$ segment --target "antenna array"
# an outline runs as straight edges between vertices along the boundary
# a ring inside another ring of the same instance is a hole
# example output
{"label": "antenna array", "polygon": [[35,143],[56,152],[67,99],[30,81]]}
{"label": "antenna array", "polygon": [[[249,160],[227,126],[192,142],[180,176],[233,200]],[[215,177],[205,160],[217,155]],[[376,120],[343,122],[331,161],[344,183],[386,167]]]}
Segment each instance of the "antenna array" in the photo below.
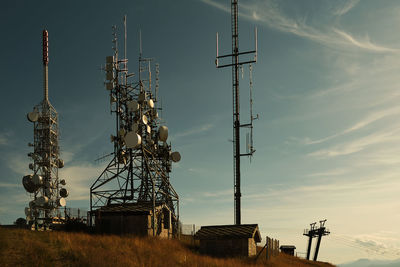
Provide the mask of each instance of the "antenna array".
{"label": "antenna array", "polygon": [[[132,82],[130,78],[135,75],[128,72],[128,58],[119,59],[116,28],[113,25],[113,45],[114,55],[106,57],[105,71],[106,75],[106,88],[110,93],[111,113],[115,115],[116,125],[115,134],[110,136],[114,147],[113,158],[102,173],[91,186],[90,191],[91,218],[90,222],[93,226],[92,218],[101,207],[117,204],[121,205],[133,203],[152,205],[154,215],[156,205],[163,204],[167,205],[174,219],[175,230],[178,226],[179,214],[179,197],[170,182],[170,175],[172,162],[179,162],[181,157],[179,152],[171,152],[171,144],[167,144],[168,132],[167,126],[161,125],[157,107],[158,79],[159,67],[156,63],[156,89],[153,93],[151,81],[151,58],[144,58],[142,54],[141,33],[140,34],[140,49],[138,65],[138,80]],[[126,54],[126,15],[124,19],[125,29],[125,56]],[[155,215],[152,224],[154,236],[156,230]]]}
{"label": "antenna array", "polygon": [[58,121],[58,115],[55,109],[50,103],[48,97],[48,33],[46,29],[43,32],[43,49],[44,97],[42,102],[34,107],[33,111],[27,114],[28,120],[33,123],[34,129],[34,143],[29,143],[28,146],[33,147],[33,151],[27,154],[34,161],[28,165],[33,173],[23,177],[22,183],[26,191],[31,194],[32,201],[29,202],[29,207],[25,207],[25,214],[30,225],[34,225],[35,230],[42,228],[49,229],[56,217],[61,217],[59,207],[63,207],[67,204],[65,199],[68,195],[68,189],[60,187],[66,184],[65,180],[59,180],[58,173],[58,169],[64,167],[64,161],[59,158],[60,149],[58,143],[59,136]]}
{"label": "antenna array", "polygon": [[[241,183],[240,160],[240,156],[252,156],[255,151],[253,147],[253,123],[252,125],[254,119],[252,113],[252,77],[250,80],[250,123],[246,124],[240,124],[239,77],[239,67],[245,64],[255,63],[257,60],[257,31],[255,28],[255,49],[251,51],[239,52],[238,25],[238,0],[231,0],[231,12],[232,48],[232,52],[231,54],[219,56],[218,49],[218,32],[216,35],[216,59],[215,61],[217,68],[232,67],[233,116],[233,156],[234,178],[234,184],[235,224],[240,225],[241,223]],[[241,155],[240,148],[240,127],[250,128],[251,136],[247,137],[247,153]],[[250,55],[254,55],[253,59],[245,61],[240,61],[239,57],[243,55]],[[232,61],[228,64],[219,65],[219,60],[230,57]]]}

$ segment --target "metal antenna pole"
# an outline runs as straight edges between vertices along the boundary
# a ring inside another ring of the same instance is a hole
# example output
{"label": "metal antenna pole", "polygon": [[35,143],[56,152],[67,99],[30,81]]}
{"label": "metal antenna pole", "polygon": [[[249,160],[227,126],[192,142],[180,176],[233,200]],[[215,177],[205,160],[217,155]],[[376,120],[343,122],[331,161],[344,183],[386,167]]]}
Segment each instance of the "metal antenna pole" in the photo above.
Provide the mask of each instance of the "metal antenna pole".
{"label": "metal antenna pole", "polygon": [[[240,157],[252,155],[253,152],[242,154],[240,152],[240,127],[248,127],[252,123],[241,125],[240,122],[240,105],[239,82],[239,68],[244,64],[255,63],[257,58],[257,36],[256,39],[255,50],[243,52],[239,52],[238,25],[238,0],[231,0],[231,20],[232,42],[232,53],[229,55],[218,56],[218,32],[216,35],[216,59],[215,61],[217,68],[221,68],[231,66],[232,68],[232,83],[233,113],[233,158],[234,180],[234,218],[236,226],[241,224],[241,182],[240,161]],[[254,54],[254,59],[249,61],[241,62],[239,60],[239,55]],[[231,57],[231,64],[219,65],[219,59],[228,57]]]}
{"label": "metal antenna pole", "polygon": [[49,60],[48,55],[48,32],[47,30],[43,30],[43,55],[44,79],[44,99],[47,103],[48,101],[48,64]]}

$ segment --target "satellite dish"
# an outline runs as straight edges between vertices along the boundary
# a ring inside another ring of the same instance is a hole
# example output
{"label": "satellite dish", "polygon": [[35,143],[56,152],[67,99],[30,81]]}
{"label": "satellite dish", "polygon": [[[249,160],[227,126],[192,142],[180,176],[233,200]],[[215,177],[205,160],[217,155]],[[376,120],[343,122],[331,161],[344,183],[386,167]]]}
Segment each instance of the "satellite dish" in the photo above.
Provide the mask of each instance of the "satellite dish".
{"label": "satellite dish", "polygon": [[150,108],[154,108],[154,101],[151,99],[150,98],[147,102],[147,103]]}
{"label": "satellite dish", "polygon": [[32,163],[29,164],[29,169],[33,170],[34,168],[34,164]]}
{"label": "satellite dish", "polygon": [[36,174],[34,175],[33,175],[32,179],[33,183],[37,186],[39,186],[43,184],[43,180],[42,176],[41,176],[37,174]]}
{"label": "satellite dish", "polygon": [[146,126],[148,122],[147,116],[145,115],[144,115],[142,117],[142,121]]}
{"label": "satellite dish", "polygon": [[41,196],[37,198],[35,202],[35,204],[37,204],[39,206],[43,206],[47,204],[49,200],[49,198],[45,196]]}
{"label": "satellite dish", "polygon": [[172,152],[170,155],[171,160],[174,162],[179,162],[181,160],[181,156],[179,152],[175,151],[177,152]]}
{"label": "satellite dish", "polygon": [[64,161],[62,159],[58,159],[58,163],[57,161],[58,165],[58,168],[63,168],[64,166]]}
{"label": "satellite dish", "polygon": [[67,189],[65,188],[61,188],[59,192],[60,196],[64,198],[68,197],[69,194]]}
{"label": "satellite dish", "polygon": [[66,182],[63,178],[60,182],[60,184],[65,186],[66,184]]}
{"label": "satellite dish", "polygon": [[31,207],[31,212],[32,210],[35,206],[35,202],[34,201],[30,201],[29,204],[30,209]]}
{"label": "satellite dish", "polygon": [[141,138],[136,132],[132,131],[126,134],[125,139],[126,147],[129,148],[134,148],[141,144]]}
{"label": "satellite dish", "polygon": [[166,126],[160,126],[159,129],[159,140],[165,142],[166,142],[166,141],[168,138],[168,127]]}
{"label": "satellite dish", "polygon": [[37,189],[37,188],[33,182],[32,179],[32,175],[27,175],[23,177],[22,182],[24,189],[29,193],[34,193]]}
{"label": "satellite dish", "polygon": [[141,92],[138,97],[138,101],[139,103],[143,103],[146,98],[146,92]]}
{"label": "satellite dish", "polygon": [[35,111],[31,112],[30,111],[27,115],[27,119],[31,122],[35,122],[37,121],[39,117],[39,113]]}
{"label": "satellite dish", "polygon": [[66,201],[65,198],[61,197],[62,198],[57,199],[57,205],[63,207],[67,206],[66,205]]}
{"label": "satellite dish", "polygon": [[148,125],[147,124],[146,129],[147,133],[150,134],[151,132],[151,127]]}
{"label": "satellite dish", "polygon": [[132,100],[128,102],[127,101],[127,106],[130,111],[133,112],[137,111],[139,108],[140,107],[137,101],[133,100]]}

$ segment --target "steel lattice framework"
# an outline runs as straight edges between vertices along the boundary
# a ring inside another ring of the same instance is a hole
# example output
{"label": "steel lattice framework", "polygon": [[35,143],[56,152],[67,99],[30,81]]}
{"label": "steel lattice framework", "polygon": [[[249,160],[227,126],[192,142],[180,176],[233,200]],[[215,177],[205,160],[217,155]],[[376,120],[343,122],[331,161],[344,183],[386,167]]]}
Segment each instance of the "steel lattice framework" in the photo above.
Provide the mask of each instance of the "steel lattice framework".
{"label": "steel lattice framework", "polygon": [[23,181],[23,185],[27,192],[31,193],[32,200],[29,205],[25,210],[28,222],[34,225],[35,229],[43,228],[50,229],[56,217],[61,218],[59,207],[64,206],[66,202],[64,198],[68,196],[68,192],[65,188],[61,188],[61,185],[65,185],[65,180],[59,180],[58,169],[63,167],[64,163],[59,157],[60,150],[58,141],[59,139],[58,116],[57,112],[54,107],[50,104],[48,97],[48,33],[45,29],[43,32],[43,57],[44,89],[44,98],[42,102],[34,107],[33,111],[28,113],[27,117],[29,121],[33,122],[34,134],[34,140],[33,144],[29,143],[33,148],[33,152],[27,154],[34,162],[28,165],[34,174],[24,176]]}
{"label": "steel lattice framework", "polygon": [[[178,152],[171,153],[171,144],[166,144],[165,132],[166,126],[160,126],[161,120],[158,116],[157,100],[158,82],[158,75],[156,78],[156,88],[153,94],[151,80],[151,65],[152,59],[142,57],[142,53],[140,51],[138,81],[131,82],[130,78],[135,75],[128,73],[125,40],[125,54],[123,59],[119,59],[116,28],[114,25],[113,40],[114,55],[106,58],[106,87],[110,94],[111,113],[115,114],[116,130],[115,135],[110,136],[114,146],[114,151],[110,155],[114,156],[90,188],[91,218],[97,209],[113,204],[143,203],[152,205],[154,211],[156,205],[166,204],[172,213],[176,228],[179,217],[179,197],[170,182],[170,176],[172,161],[179,161],[180,157]],[[125,19],[125,38],[126,36],[126,17]],[[156,73],[158,74],[158,67],[156,63]],[[153,229],[155,224],[153,220]],[[160,132],[164,131],[164,135]]]}

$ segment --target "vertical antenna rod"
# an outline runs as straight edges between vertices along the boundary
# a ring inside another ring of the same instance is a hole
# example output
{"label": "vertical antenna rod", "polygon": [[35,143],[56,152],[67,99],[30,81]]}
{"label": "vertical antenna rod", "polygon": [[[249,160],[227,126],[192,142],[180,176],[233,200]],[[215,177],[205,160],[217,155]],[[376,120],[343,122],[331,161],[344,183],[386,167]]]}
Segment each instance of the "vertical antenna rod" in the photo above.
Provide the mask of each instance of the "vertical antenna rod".
{"label": "vertical antenna rod", "polygon": [[[229,55],[225,55],[219,56],[218,51],[218,32],[216,35],[216,58],[215,63],[217,68],[221,68],[231,66],[232,68],[232,82],[233,112],[233,158],[234,180],[234,216],[236,225],[241,225],[241,183],[240,160],[240,156],[248,156],[248,153],[244,154],[240,154],[240,127],[248,127],[248,124],[240,125],[240,108],[239,85],[239,67],[244,64],[255,63],[257,59],[257,44],[255,44],[255,50],[243,52],[239,52],[238,25],[238,0],[231,0],[231,20],[232,42],[232,53]],[[239,55],[254,54],[254,59],[249,61],[241,62],[239,60]],[[228,57],[232,58],[231,64],[219,65],[219,59]],[[255,32],[255,42],[257,42],[257,35]]]}
{"label": "vertical antenna rod", "polygon": [[44,100],[47,101],[48,101],[48,64],[49,60],[48,53],[48,31],[44,29],[43,32],[43,60],[44,78]]}

